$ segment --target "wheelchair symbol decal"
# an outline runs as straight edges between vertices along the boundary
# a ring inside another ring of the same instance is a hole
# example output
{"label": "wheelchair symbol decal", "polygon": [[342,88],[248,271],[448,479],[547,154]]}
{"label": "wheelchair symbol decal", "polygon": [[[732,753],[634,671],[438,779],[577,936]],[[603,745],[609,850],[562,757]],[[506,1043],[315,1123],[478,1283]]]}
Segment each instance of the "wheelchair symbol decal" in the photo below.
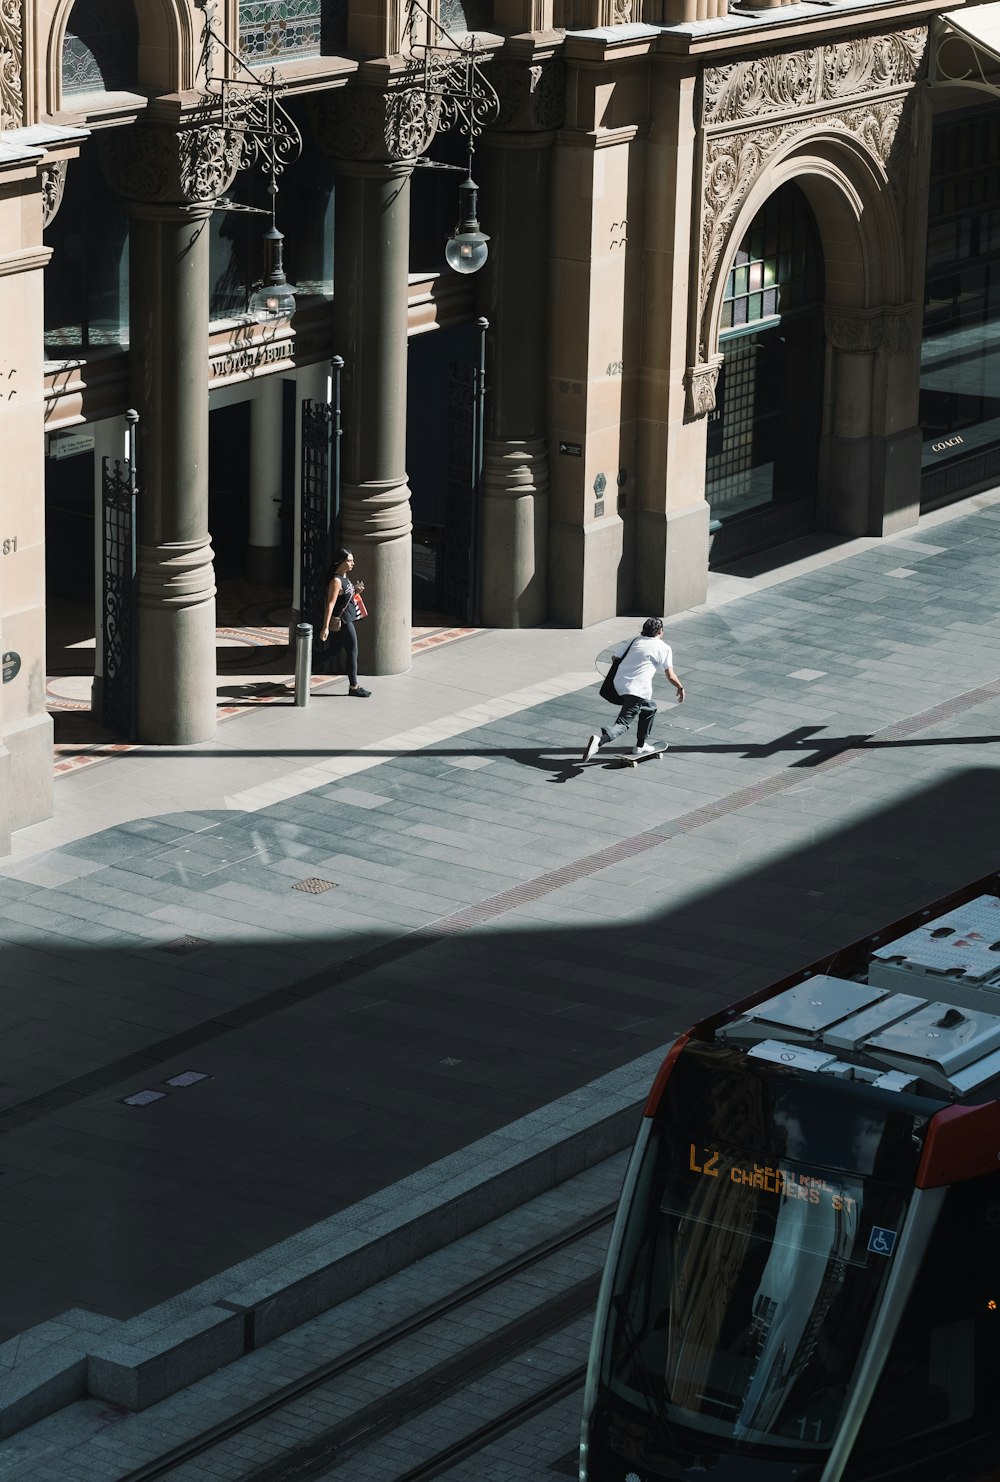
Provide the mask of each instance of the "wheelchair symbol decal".
{"label": "wheelchair symbol decal", "polygon": [[867,1247],[868,1251],[885,1256],[890,1256],[893,1252],[898,1232],[881,1227],[873,1226],[871,1231]]}

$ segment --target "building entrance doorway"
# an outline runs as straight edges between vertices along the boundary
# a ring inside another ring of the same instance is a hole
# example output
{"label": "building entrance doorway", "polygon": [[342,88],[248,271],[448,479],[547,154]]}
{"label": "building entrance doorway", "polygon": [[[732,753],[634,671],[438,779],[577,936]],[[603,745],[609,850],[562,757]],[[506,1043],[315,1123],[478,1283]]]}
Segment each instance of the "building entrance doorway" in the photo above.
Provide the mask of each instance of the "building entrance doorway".
{"label": "building entrance doorway", "polygon": [[215,559],[217,580],[243,577],[249,534],[249,511],[251,404],[248,400],[211,410],[209,422],[209,527]]}
{"label": "building entrance doorway", "polygon": [[482,331],[474,324],[463,324],[413,338],[409,344],[407,445],[406,459],[413,523],[413,611],[417,625],[444,619],[471,622],[475,619],[478,570],[478,512],[483,390],[481,380]]}
{"label": "building entrance doorway", "polygon": [[815,525],[823,363],[823,260],[818,235],[807,201],[796,185],[789,184],[777,191],[755,217],[733,260],[725,292],[720,343],[723,356],[714,411],[709,416],[705,492],[713,523],[712,565],[718,565],[803,534]]}

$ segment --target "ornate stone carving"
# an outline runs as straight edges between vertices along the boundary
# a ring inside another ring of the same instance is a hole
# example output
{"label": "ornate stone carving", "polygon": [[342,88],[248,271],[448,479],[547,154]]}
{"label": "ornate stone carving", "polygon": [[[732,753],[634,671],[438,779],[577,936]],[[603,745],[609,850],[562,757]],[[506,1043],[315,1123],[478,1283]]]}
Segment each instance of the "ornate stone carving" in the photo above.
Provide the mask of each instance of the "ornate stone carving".
{"label": "ornate stone carving", "polygon": [[854,353],[872,353],[883,351],[891,355],[909,353],[915,344],[913,305],[904,305],[865,310],[827,309],[824,315],[825,332],[829,343],[837,350]]}
{"label": "ornate stone carving", "polygon": [[729,124],[770,114],[841,101],[912,84],[920,70],[927,44],[927,28],[923,27],[893,33],[855,38],[826,46],[744,60],[704,70],[703,117],[704,125]]}
{"label": "ornate stone carving", "polygon": [[436,99],[427,97],[419,88],[406,88],[387,94],[363,87],[349,87],[316,97],[311,108],[313,130],[322,147],[334,158],[360,160],[405,161],[418,157],[430,144],[440,122],[440,107]]}
{"label": "ornate stone carving", "polygon": [[685,403],[685,421],[692,421],[711,412],[716,407],[716,394],[719,375],[723,360],[722,355],[717,355],[707,362],[690,367],[685,371],[684,382],[686,396]]}
{"label": "ornate stone carving", "polygon": [[814,114],[771,127],[709,137],[707,142],[700,281],[700,357],[706,359],[707,329],[704,318],[709,289],[733,221],[752,186],[771,158],[799,135],[820,131],[846,134],[861,143],[878,164],[884,177],[888,178],[888,163],[899,133],[906,98],[899,96],[871,101],[868,105],[820,115]]}
{"label": "ornate stone carving", "polygon": [[632,0],[614,0],[613,7],[613,24],[630,24],[633,19],[633,9]]}
{"label": "ornate stone carving", "polygon": [[0,0],[0,129],[20,128],[25,123],[22,87],[23,52],[23,9],[22,0]]}
{"label": "ornate stone carving", "polygon": [[138,123],[133,128],[103,132],[98,136],[103,169],[112,187],[126,198],[151,203],[190,205],[213,202],[230,187],[243,161],[245,142],[242,136],[215,124],[195,124],[178,130]]}
{"label": "ornate stone carving", "polygon": [[560,59],[554,58],[541,64],[526,65],[507,61],[496,61],[489,66],[487,75],[499,98],[500,111],[493,128],[501,130],[538,132],[559,129],[565,119],[565,63]]}
{"label": "ornate stone carving", "polygon": [[67,170],[67,161],[60,161],[42,167],[40,175],[43,215],[43,227],[48,227],[56,215],[63,199]]}

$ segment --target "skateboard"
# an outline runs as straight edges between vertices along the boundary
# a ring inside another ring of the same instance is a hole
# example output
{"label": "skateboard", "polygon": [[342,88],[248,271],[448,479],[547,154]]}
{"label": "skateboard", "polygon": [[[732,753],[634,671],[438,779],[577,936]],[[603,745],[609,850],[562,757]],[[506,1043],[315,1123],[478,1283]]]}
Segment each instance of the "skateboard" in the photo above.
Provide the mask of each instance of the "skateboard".
{"label": "skateboard", "polygon": [[669,746],[665,743],[654,743],[654,750],[639,756],[625,754],[619,758],[618,765],[622,767],[634,767],[643,762],[654,759],[659,759],[667,750]]}

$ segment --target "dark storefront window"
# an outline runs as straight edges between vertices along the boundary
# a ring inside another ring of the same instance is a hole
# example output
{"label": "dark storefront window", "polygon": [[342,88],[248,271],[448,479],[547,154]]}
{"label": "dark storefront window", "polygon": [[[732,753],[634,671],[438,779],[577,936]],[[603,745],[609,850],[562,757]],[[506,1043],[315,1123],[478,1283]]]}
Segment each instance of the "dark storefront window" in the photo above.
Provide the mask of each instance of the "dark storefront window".
{"label": "dark storefront window", "polygon": [[138,72],[138,29],[132,0],[76,0],[68,20],[62,48],[62,90],[64,96],[100,91],[119,91],[135,89]]}
{"label": "dark storefront window", "polygon": [[60,359],[91,348],[124,344],[128,342],[129,244],[128,213],[124,201],[107,185],[92,143],[84,145],[79,159],[68,164],[63,200],[54,219],[44,235],[53,255],[44,272],[45,348],[49,359]]}
{"label": "dark storefront window", "polygon": [[1000,131],[1000,118],[995,109],[935,123],[932,149],[921,375],[920,420],[923,431],[922,504],[929,507],[1000,477]]}
{"label": "dark storefront window", "polygon": [[797,186],[787,185],[776,193],[754,219],[735,256],[728,277],[722,311],[720,345],[724,358],[708,428],[706,494],[714,520],[721,523],[713,548],[713,561],[717,563],[788,538],[811,525],[814,516],[822,366],[821,302],[823,290],[823,257],[809,206]]}
{"label": "dark storefront window", "polygon": [[[290,109],[306,139],[302,156],[286,168],[280,177],[275,224],[284,235],[284,267],[288,281],[295,285],[300,298],[316,295],[333,296],[333,244],[334,170],[332,161],[315,149],[311,149],[303,118]],[[211,217],[210,265],[210,318],[214,321],[244,315],[252,285],[262,276],[264,260],[263,235],[270,225],[266,216],[249,212],[216,210]],[[230,194],[234,201],[263,209],[268,205],[267,181],[258,168],[239,174]]]}

